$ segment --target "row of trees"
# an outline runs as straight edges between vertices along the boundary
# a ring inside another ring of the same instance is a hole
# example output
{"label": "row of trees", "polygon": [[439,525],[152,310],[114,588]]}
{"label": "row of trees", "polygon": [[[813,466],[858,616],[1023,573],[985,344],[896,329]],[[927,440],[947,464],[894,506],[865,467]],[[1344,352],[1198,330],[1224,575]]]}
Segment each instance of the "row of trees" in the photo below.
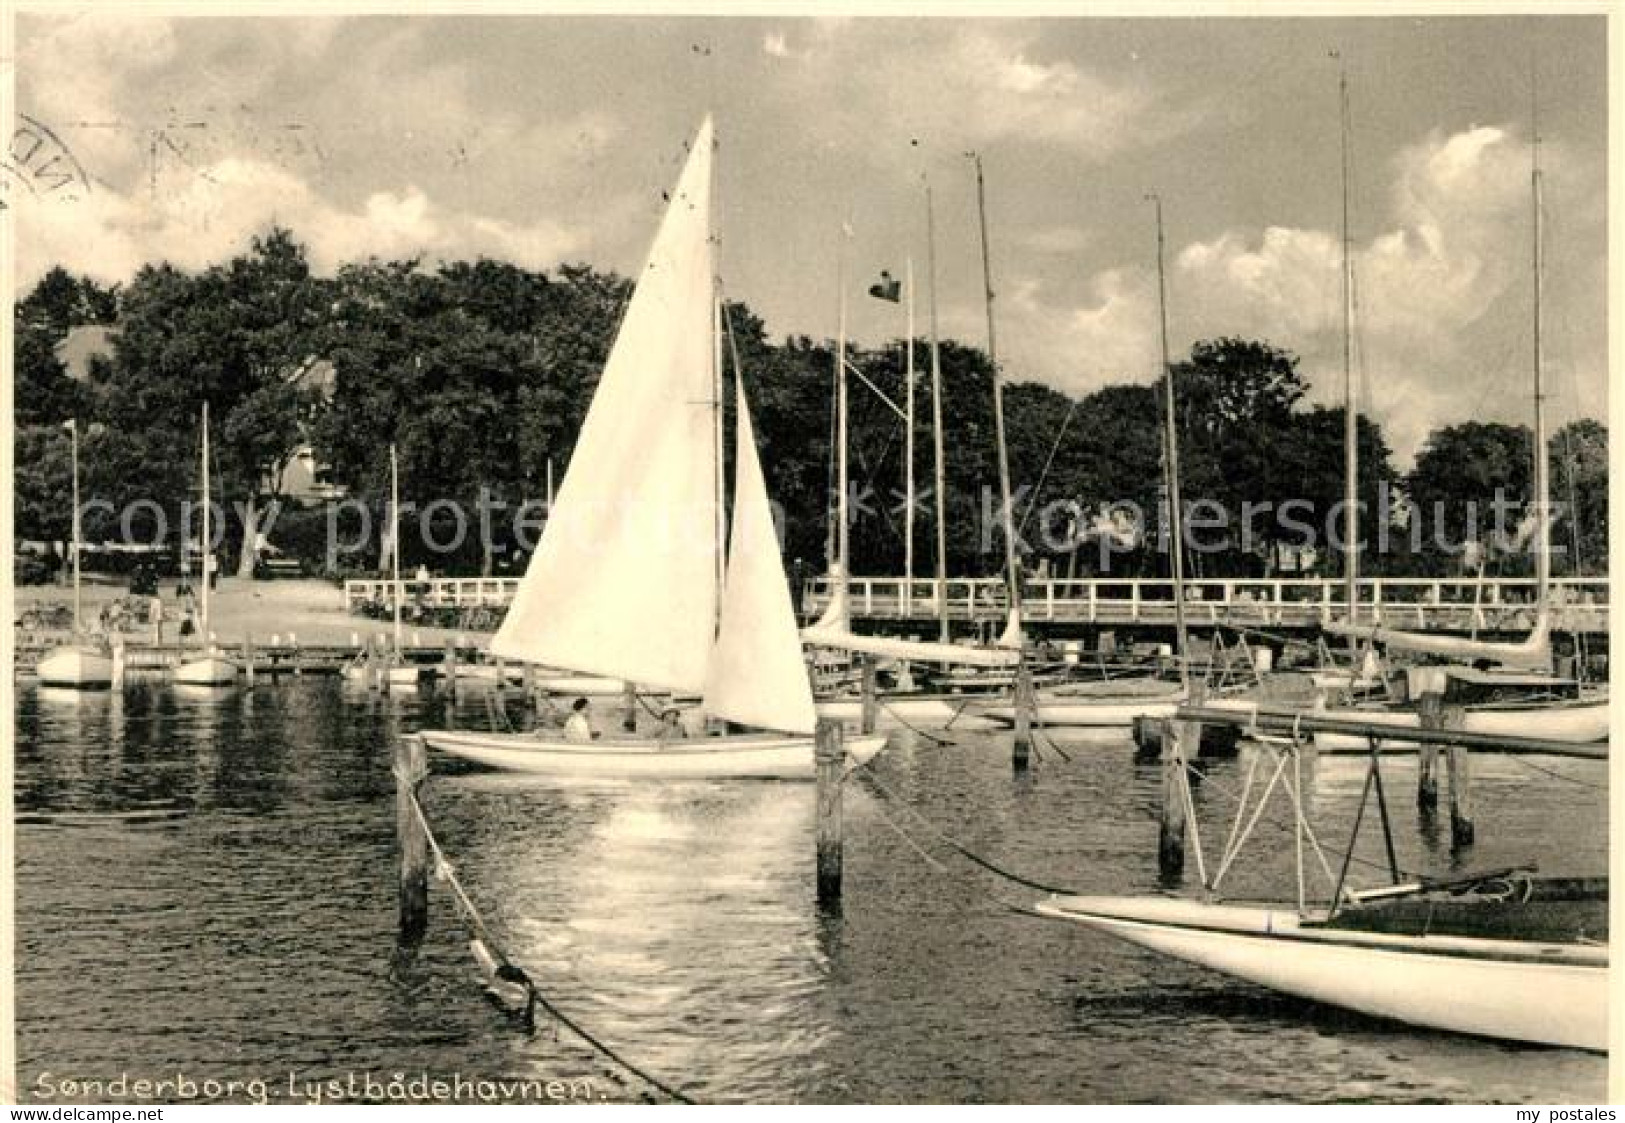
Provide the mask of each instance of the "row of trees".
{"label": "row of trees", "polygon": [[[214,417],[217,472],[242,566],[272,505],[280,466],[307,440],[350,496],[381,512],[388,493],[387,446],[398,445],[404,500],[516,506],[543,497],[551,468],[562,474],[630,289],[626,279],[577,265],[542,274],[491,260],[439,264],[366,260],[319,278],[290,233],[274,228],[235,259],[195,274],[153,264],[116,289],[55,269],[17,307],[17,536],[62,541],[70,533],[66,417],[81,420],[85,499],[106,502],[85,526],[91,539],[121,535],[114,512],[134,511],[127,528],[148,541],[164,511],[173,537],[181,501],[195,495],[196,416],[206,400]],[[1343,411],[1304,403],[1308,387],[1293,356],[1262,341],[1202,341],[1175,368],[1184,496],[1202,522],[1198,573],[1245,576],[1273,570],[1307,535],[1321,545],[1343,494]],[[1005,398],[1021,535],[1031,555],[1062,572],[1154,573],[1163,564],[1154,530],[1162,506],[1159,387],[1113,384],[1077,400],[1039,383],[1015,383]],[[1531,437],[1525,428],[1469,422],[1434,431],[1409,474],[1399,478],[1378,424],[1360,418],[1360,492],[1367,573],[1457,572],[1476,506],[1479,537],[1498,488],[1516,506],[1528,500]],[[832,344],[796,335],[775,344],[749,308],[733,304],[726,319],[750,386],[771,494],[785,509],[786,554],[814,572],[825,564],[830,480]],[[991,369],[984,351],[950,339],[942,344],[950,572],[983,573],[998,570]],[[850,430],[854,495],[853,566],[860,573],[902,569],[904,426],[886,404],[854,384]],[[1574,506],[1554,540],[1596,570],[1606,562],[1606,430],[1585,420],[1556,433],[1551,444],[1555,499]],[[82,381],[69,377],[55,351],[69,329],[89,322],[113,327],[111,354]],[[901,401],[902,343],[852,356],[873,382]],[[474,538],[457,559],[433,558],[435,568],[491,569],[511,544]],[[920,379],[915,473],[923,492],[931,482],[928,382]],[[916,570],[930,573],[935,501],[923,495],[916,518]],[[288,375],[318,357],[337,369],[331,397]],[[296,515],[281,514],[270,537],[283,545],[312,538]],[[1489,560],[1498,572],[1527,570],[1527,559],[1510,553]],[[1335,551],[1309,554],[1322,572],[1338,572]],[[1120,514],[1132,508],[1150,521],[1137,535]],[[402,555],[413,565],[426,548],[408,537]]]}

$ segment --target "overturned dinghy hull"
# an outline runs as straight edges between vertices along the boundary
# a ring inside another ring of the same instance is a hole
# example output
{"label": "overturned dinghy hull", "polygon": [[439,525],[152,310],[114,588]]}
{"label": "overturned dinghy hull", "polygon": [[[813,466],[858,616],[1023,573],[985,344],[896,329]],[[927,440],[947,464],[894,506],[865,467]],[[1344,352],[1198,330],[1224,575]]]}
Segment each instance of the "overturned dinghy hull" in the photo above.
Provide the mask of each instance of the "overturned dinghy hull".
{"label": "overturned dinghy hull", "polygon": [[[422,736],[431,748],[493,769],[562,778],[601,779],[725,779],[744,778],[808,780],[815,779],[814,738],[766,733],[739,734],[668,741],[628,738],[604,738],[585,743],[567,741],[549,734],[494,734],[451,731],[426,731]],[[849,767],[864,764],[885,746],[886,736],[862,736],[845,740]]]}
{"label": "overturned dinghy hull", "polygon": [[1284,907],[1210,904],[1175,898],[1087,897],[1055,896],[1034,906],[1040,915],[1079,923],[1143,947],[1287,994],[1423,1027],[1517,1041],[1601,1051],[1607,1048],[1608,951],[1605,945],[1360,931],[1317,924]]}

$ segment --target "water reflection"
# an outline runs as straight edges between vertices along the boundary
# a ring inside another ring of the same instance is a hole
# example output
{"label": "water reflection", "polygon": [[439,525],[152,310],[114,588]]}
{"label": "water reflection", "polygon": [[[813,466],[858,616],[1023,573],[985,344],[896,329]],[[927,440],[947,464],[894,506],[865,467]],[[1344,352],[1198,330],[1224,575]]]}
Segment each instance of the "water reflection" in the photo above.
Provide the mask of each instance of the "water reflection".
{"label": "water reflection", "polygon": [[[496,938],[561,1005],[639,1062],[704,1098],[724,1100],[1145,1101],[1600,1099],[1602,1059],[1415,1032],[1268,994],[1071,927],[1016,915],[1004,903],[1033,897],[964,862],[931,833],[938,829],[999,865],[1064,889],[1153,892],[1161,766],[1135,758],[1126,738],[1066,746],[1013,777],[1009,735],[976,735],[947,744],[901,735],[846,791],[846,885],[842,914],[822,915],[814,902],[813,787],[790,783],[566,785],[437,765],[424,797],[437,833]],[[433,886],[430,939],[408,970],[390,974],[395,905],[392,754],[396,737],[427,724],[478,727],[526,718],[512,697],[357,691],[309,678],[200,699],[158,685],[66,699],[24,689],[18,709],[18,1014],[24,1088],[35,1070],[210,1069],[323,1076],[378,1067],[545,1076],[588,1071],[615,1097],[640,1095],[636,1082],[615,1084],[577,1041],[519,1035],[482,1002],[445,887]],[[1474,865],[1536,860],[1548,872],[1596,872],[1606,860],[1605,765],[1551,761],[1548,776],[1503,757],[1474,760],[1479,829]],[[1230,890],[1279,897],[1294,885],[1291,808],[1277,795],[1237,863]],[[1364,774],[1363,759],[1304,760],[1302,786],[1317,835],[1332,849],[1347,839]],[[1415,759],[1383,759],[1402,867],[1436,873],[1462,859],[1414,813]],[[1213,855],[1232,824],[1234,802],[1258,749],[1207,762],[1194,792],[1200,834]],[[1381,837],[1369,817],[1357,857],[1384,866]]]}

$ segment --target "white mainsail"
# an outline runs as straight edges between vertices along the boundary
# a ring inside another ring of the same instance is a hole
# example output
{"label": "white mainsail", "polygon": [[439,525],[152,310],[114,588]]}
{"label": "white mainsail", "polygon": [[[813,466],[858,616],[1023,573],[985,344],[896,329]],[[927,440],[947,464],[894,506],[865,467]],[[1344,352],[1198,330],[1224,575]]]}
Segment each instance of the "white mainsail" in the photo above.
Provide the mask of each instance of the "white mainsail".
{"label": "white mainsail", "polygon": [[710,658],[702,705],[705,713],[739,723],[783,732],[809,734],[816,730],[816,714],[765,482],[756,446],[743,384],[737,389],[737,423],[734,503],[726,575],[717,640]]}
{"label": "white mainsail", "polygon": [[711,238],[713,130],[708,116],[699,129],[602,374],[540,543],[491,649],[496,655],[677,690],[702,689],[717,622],[717,512],[713,350],[714,252]]}

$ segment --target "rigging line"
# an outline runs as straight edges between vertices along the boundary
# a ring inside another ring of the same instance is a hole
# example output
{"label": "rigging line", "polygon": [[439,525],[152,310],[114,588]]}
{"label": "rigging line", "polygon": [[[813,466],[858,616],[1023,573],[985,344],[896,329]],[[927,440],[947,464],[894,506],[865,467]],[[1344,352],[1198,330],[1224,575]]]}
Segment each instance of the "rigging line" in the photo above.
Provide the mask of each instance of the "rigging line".
{"label": "rigging line", "polygon": [[879,791],[909,812],[940,841],[971,862],[1004,879],[1027,888],[1059,895],[1067,895],[1072,891],[1037,882],[1005,869],[972,851],[943,832],[881,781],[872,766],[875,757],[855,771],[863,772],[867,778]]}
{"label": "rigging line", "polygon": [[[1210,788],[1233,799],[1238,799],[1239,795],[1234,788],[1226,786],[1223,782],[1213,779],[1210,773],[1202,771],[1195,762],[1187,761],[1186,768],[1200,777],[1204,788]],[[1277,817],[1279,813],[1273,811],[1259,820],[1259,826],[1268,826],[1283,834],[1296,829],[1296,821],[1284,822]],[[1354,864],[1388,872],[1388,863],[1369,860],[1350,854],[1349,859]],[[1402,876],[1414,879],[1424,875],[1401,869]],[[1145,811],[1146,818],[1155,818],[1160,813],[1153,811]]]}
{"label": "rigging line", "polygon": [[1027,509],[1017,530],[1018,538],[1024,532],[1028,522],[1036,509],[1039,498],[1058,450],[1076,410],[1081,403],[1081,399],[1073,399],[1047,456],[1031,498],[1028,503]]}
{"label": "rigging line", "polygon": [[872,381],[866,375],[855,363],[843,357],[843,363],[848,372],[853,374],[901,419],[907,421],[907,413],[901,408]]}
{"label": "rigging line", "polygon": [[[952,872],[947,865],[927,852],[885,809],[883,800],[871,799],[882,822],[901,838],[905,844],[933,870],[945,877],[949,876]],[[1033,909],[1028,905],[1014,901],[990,890],[982,890],[983,894],[1007,909],[1030,915]]]}
{"label": "rigging line", "polygon": [[678,1089],[661,1080],[627,1059],[556,1006],[539,990],[526,972],[514,965],[501,946],[490,934],[481,915],[471,900],[434,834],[416,792],[410,792],[408,798],[435,860],[435,872],[451,889],[460,906],[458,910],[475,937],[485,944],[499,964],[517,972],[528,996],[600,1054],[677,1102],[691,1105],[695,1101]]}
{"label": "rigging line", "polygon": [[1508,754],[1519,764],[1525,767],[1557,779],[1566,781],[1573,784],[1601,791],[1608,791],[1607,785],[1581,779],[1577,777],[1538,765],[1528,761],[1516,754]]}

